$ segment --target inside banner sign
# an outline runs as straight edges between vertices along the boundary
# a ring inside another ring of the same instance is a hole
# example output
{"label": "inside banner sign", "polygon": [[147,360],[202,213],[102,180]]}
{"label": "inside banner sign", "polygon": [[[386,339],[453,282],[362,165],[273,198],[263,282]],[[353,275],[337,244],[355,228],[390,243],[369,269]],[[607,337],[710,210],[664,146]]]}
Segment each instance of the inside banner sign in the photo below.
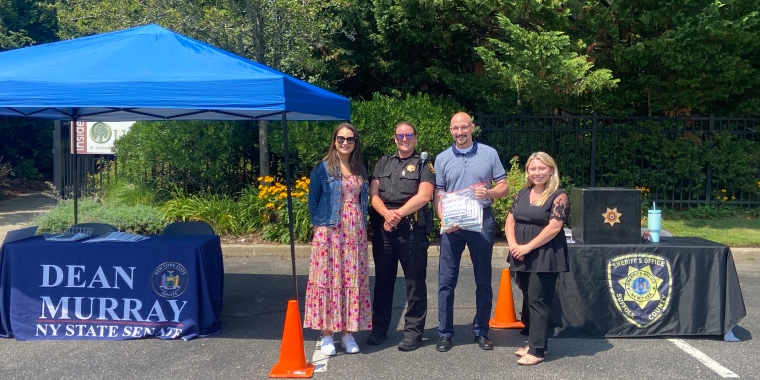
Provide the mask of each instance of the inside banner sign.
{"label": "inside banner sign", "polygon": [[118,122],[97,122],[77,121],[76,123],[72,122],[71,129],[71,145],[70,150],[72,153],[76,150],[77,154],[114,154],[113,149],[114,141],[128,132],[134,121]]}

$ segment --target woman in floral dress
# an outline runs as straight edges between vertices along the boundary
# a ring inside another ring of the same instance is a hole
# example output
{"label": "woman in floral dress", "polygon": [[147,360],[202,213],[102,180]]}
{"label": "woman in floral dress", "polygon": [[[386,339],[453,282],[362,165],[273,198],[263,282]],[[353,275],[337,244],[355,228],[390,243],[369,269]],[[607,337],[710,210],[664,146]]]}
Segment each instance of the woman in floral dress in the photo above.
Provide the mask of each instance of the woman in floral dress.
{"label": "woman in floral dress", "polygon": [[335,128],[331,145],[326,157],[312,170],[309,191],[308,206],[314,228],[307,289],[306,293],[304,327],[322,330],[322,337],[320,342],[321,352],[326,355],[336,355],[333,337],[333,331],[342,331],[341,344],[348,353],[359,353],[359,348],[351,333],[371,329],[371,308],[369,286],[368,255],[366,228],[366,218],[368,198],[368,184],[362,160],[360,139],[356,127],[344,122]]}

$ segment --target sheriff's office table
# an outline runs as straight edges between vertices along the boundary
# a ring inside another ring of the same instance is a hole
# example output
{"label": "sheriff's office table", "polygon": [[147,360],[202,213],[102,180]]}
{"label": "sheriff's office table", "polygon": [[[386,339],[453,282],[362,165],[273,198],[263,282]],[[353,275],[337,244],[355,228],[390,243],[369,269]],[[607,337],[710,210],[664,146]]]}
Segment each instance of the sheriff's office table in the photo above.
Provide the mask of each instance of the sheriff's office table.
{"label": "sheriff's office table", "polygon": [[555,337],[673,336],[680,335],[726,335],[746,314],[745,307],[730,247],[699,238],[683,237],[662,237],[661,242],[624,245],[589,245],[569,244],[570,272],[561,274],[558,281],[551,317]]}
{"label": "sheriff's office table", "polygon": [[46,242],[42,236],[7,244],[2,248],[0,264],[0,336],[19,340],[74,339],[118,340],[151,337],[166,339],[191,339],[221,332],[221,316],[223,301],[223,264],[219,236],[192,236],[158,235],[141,242]]}

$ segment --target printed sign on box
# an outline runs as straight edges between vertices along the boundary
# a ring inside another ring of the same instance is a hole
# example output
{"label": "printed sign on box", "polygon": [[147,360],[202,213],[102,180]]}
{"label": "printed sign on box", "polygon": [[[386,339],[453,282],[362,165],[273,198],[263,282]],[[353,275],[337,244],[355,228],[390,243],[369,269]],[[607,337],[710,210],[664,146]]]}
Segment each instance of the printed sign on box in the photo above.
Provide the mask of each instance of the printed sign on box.
{"label": "printed sign on box", "polygon": [[134,121],[120,122],[92,122],[78,121],[75,125],[72,121],[71,132],[71,152],[73,153],[75,149],[78,154],[114,154],[113,149],[114,141],[128,132]]}

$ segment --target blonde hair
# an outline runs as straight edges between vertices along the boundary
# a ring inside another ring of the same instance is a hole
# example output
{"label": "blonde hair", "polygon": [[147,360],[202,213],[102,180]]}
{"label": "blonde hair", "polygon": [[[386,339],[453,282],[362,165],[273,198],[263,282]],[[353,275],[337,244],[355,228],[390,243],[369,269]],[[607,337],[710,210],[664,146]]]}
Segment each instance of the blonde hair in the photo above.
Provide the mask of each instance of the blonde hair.
{"label": "blonde hair", "polygon": [[559,177],[560,179],[559,171],[555,162],[550,155],[544,152],[534,152],[528,158],[525,167],[525,186],[528,187],[535,185],[530,178],[528,171],[528,167],[531,161],[535,159],[538,159],[553,170],[553,172],[549,179],[543,192],[533,204],[535,206],[543,206],[547,199],[559,188],[560,182]]}

